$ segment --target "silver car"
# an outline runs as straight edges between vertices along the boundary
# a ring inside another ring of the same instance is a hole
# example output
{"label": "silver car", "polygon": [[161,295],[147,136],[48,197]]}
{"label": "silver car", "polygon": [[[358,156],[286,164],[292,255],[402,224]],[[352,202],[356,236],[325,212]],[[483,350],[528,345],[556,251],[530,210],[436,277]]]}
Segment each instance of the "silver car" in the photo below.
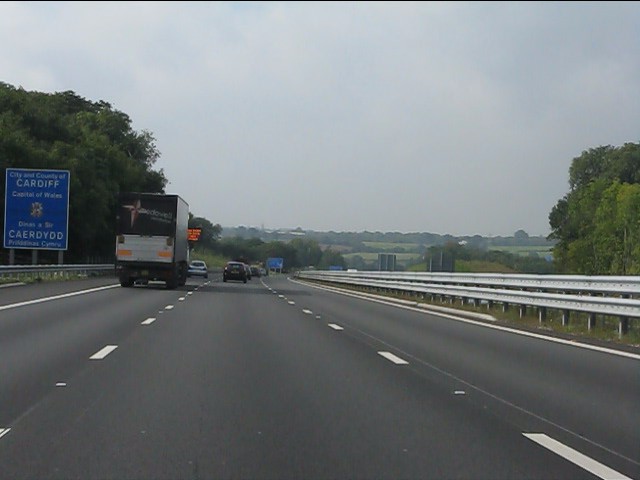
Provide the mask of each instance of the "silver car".
{"label": "silver car", "polygon": [[207,279],[208,277],[208,270],[207,266],[205,262],[200,260],[195,260],[190,263],[188,270],[188,277],[197,276],[201,276]]}

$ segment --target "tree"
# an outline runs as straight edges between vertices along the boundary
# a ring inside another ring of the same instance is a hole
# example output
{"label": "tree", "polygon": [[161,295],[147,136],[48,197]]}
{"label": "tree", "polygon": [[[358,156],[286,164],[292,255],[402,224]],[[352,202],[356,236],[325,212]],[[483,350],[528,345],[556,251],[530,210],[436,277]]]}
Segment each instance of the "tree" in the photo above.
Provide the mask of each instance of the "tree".
{"label": "tree", "polygon": [[287,243],[278,241],[274,241],[263,244],[259,250],[260,255],[260,259],[265,261],[269,258],[283,258],[284,267],[287,271],[292,268],[298,268],[301,266],[297,258],[295,248],[291,245]]}
{"label": "tree", "polygon": [[[153,135],[149,131],[135,132],[131,126],[131,119],[125,114],[114,109],[106,102],[91,102],[70,91],[53,94],[30,92],[0,82],[0,154],[3,177],[7,168],[58,169],[70,171],[70,184],[68,250],[65,256],[68,261],[84,261],[91,257],[113,258],[117,194],[121,191],[164,192],[167,181],[162,170],[152,170],[160,154],[156,147]],[[0,183],[0,206],[4,211],[5,181]],[[0,224],[3,228],[3,216]]]}
{"label": "tree", "polygon": [[558,240],[553,252],[557,270],[568,273],[589,274],[609,274],[624,275],[638,272],[638,256],[640,245],[640,192],[640,144],[628,143],[618,148],[609,146],[596,148],[583,152],[581,156],[573,159],[569,173],[570,190],[552,209],[549,215],[551,230],[550,238]]}
{"label": "tree", "polygon": [[297,265],[302,267],[313,266],[318,266],[322,257],[323,253],[317,241],[310,239],[296,238],[290,241],[290,245],[295,249],[296,255],[296,261]]}
{"label": "tree", "polygon": [[322,256],[319,262],[318,267],[321,269],[327,269],[332,266],[339,266],[346,269],[346,262],[343,256],[338,252],[329,248],[322,251]]}
{"label": "tree", "polygon": [[521,229],[514,233],[514,237],[517,241],[518,243],[522,244],[526,244],[526,242],[529,238],[529,236],[526,231],[525,231]]}

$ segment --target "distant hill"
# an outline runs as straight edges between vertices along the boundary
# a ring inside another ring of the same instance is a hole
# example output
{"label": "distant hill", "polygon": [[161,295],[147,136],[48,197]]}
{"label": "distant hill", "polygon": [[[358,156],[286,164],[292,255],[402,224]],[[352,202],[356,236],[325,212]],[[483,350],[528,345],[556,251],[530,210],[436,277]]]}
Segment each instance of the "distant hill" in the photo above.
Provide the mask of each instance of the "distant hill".
{"label": "distant hill", "polygon": [[378,253],[396,253],[396,269],[422,271],[428,269],[426,262],[436,252],[447,251],[456,258],[455,267],[456,271],[543,273],[553,272],[552,253],[554,242],[542,236],[529,236],[524,230],[519,230],[511,236],[484,237],[479,235],[467,236],[444,235],[422,232],[409,233],[393,232],[344,232],[304,230],[300,228],[268,230],[242,226],[223,228],[222,236],[229,238],[239,237],[245,239],[258,238],[264,242],[287,242],[301,237],[316,241],[323,250],[330,249],[341,254],[349,267],[364,270],[374,270],[378,268]]}
{"label": "distant hill", "polygon": [[344,252],[375,252],[397,253],[424,252],[425,248],[453,243],[459,243],[475,249],[486,250],[504,249],[501,247],[538,247],[538,249],[550,249],[556,243],[543,236],[529,236],[524,230],[519,230],[512,236],[506,236],[484,237],[479,235],[463,236],[444,235],[424,232],[407,233],[395,232],[371,232],[367,231],[359,232],[344,232],[304,230],[300,228],[267,230],[253,227],[237,226],[239,227],[223,227],[222,237],[259,238],[264,241],[286,241],[303,236],[315,240],[320,244]]}

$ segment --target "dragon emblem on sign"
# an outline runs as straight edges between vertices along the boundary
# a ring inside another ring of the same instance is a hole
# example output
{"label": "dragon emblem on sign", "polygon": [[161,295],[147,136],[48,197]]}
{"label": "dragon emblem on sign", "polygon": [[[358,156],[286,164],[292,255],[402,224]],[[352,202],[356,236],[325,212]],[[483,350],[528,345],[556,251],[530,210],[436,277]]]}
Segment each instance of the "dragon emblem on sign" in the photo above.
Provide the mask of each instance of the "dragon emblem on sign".
{"label": "dragon emblem on sign", "polygon": [[30,215],[35,218],[39,218],[42,217],[43,213],[43,207],[42,203],[38,202],[34,202],[31,204],[31,208]]}

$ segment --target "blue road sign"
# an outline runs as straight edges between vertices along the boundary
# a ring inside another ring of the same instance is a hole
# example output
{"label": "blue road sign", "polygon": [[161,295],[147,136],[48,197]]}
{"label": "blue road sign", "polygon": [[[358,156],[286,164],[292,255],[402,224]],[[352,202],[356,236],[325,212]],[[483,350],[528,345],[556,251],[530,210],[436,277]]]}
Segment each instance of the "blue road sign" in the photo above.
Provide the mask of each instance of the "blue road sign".
{"label": "blue road sign", "polygon": [[272,257],[267,259],[267,268],[269,269],[282,270],[283,268],[283,258],[276,258]]}
{"label": "blue road sign", "polygon": [[69,187],[70,172],[65,170],[51,170],[19,169],[7,168],[6,173],[6,184],[4,236],[4,248],[17,249],[67,250]]}

